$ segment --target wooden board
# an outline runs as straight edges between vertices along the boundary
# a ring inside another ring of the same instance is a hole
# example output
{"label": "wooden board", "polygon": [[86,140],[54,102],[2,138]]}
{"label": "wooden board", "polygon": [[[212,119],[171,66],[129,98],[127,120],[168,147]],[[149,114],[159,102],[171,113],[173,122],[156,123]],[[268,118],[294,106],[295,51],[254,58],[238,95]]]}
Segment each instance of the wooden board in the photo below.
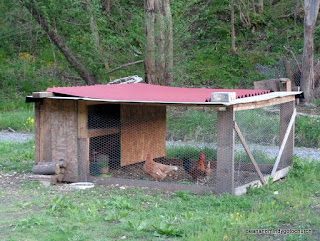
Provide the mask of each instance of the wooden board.
{"label": "wooden board", "polygon": [[118,134],[120,131],[120,129],[118,128],[105,128],[103,129],[89,129],[87,132],[87,137],[91,138],[94,137],[108,135]]}
{"label": "wooden board", "polygon": [[121,115],[121,166],[124,166],[140,162],[145,161],[147,149],[153,153],[154,158],[161,157],[166,155],[166,106],[131,105],[121,104],[120,109]]}
{"label": "wooden board", "polygon": [[[253,101],[253,97],[244,98],[244,99],[248,99],[252,98],[252,101],[248,101],[247,103],[243,103],[235,104],[234,106],[234,110],[236,111],[245,110],[254,109],[271,106],[289,102],[296,100],[294,95],[291,96],[285,96],[277,98],[267,99],[268,100]],[[257,96],[257,100],[258,98],[260,96]],[[271,95],[272,93],[268,94]]]}
{"label": "wooden board", "polygon": [[52,92],[33,92],[32,95],[33,98],[40,98],[53,97],[54,95],[54,93]]}
{"label": "wooden board", "polygon": [[68,100],[60,100],[44,99],[40,114],[40,133],[36,133],[37,137],[34,139],[39,139],[40,147],[38,151],[40,152],[40,160],[51,162],[52,161],[56,162],[63,159],[68,161],[68,166],[65,171],[64,181],[69,181],[71,182],[78,181],[77,145],[77,105],[76,101]]}
{"label": "wooden board", "polygon": [[85,101],[78,101],[78,137],[81,138],[85,138],[87,137],[88,125],[88,108]]}
{"label": "wooden board", "polygon": [[[244,194],[247,192],[247,189],[248,187],[252,187],[257,188],[262,186],[262,184],[260,180],[256,180],[236,188],[235,187],[235,191],[234,195],[237,196]],[[286,176],[290,169],[290,167],[286,167],[276,172],[275,175],[272,180],[274,182]],[[269,175],[265,175],[264,178],[265,180],[269,180],[271,176]]]}
{"label": "wooden board", "polygon": [[90,139],[88,138],[79,138],[78,143],[78,154],[79,172],[79,181],[84,182],[86,183],[89,172],[89,153]]}
{"label": "wooden board", "polygon": [[34,138],[35,146],[35,165],[40,162],[40,132],[41,134],[40,127],[41,129],[40,120],[41,106],[41,102],[35,102],[34,107],[34,113],[35,119],[34,117],[35,123],[34,121],[35,131],[35,140]]}

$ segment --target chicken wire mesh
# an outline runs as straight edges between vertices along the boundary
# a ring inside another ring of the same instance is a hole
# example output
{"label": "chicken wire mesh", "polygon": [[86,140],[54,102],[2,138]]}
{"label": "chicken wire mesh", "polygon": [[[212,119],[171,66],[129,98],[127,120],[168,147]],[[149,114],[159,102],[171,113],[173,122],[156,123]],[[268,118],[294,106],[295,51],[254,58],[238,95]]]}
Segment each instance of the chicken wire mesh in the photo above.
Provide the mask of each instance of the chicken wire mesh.
{"label": "chicken wire mesh", "polygon": [[[277,156],[279,151],[280,133],[280,105],[272,106],[272,107],[240,111],[236,112],[236,117],[235,119],[244,138],[247,145],[263,176],[270,175]],[[255,168],[246,151],[238,133],[236,133],[235,140],[235,174],[234,179],[235,187],[257,180],[259,180],[259,175]]]}
{"label": "chicken wire mesh", "polygon": [[[154,181],[179,184],[205,186],[221,190],[228,190],[234,178],[234,188],[259,179],[259,176],[243,146],[238,134],[233,129],[234,121],[236,122],[257,164],[263,175],[270,175],[278,153],[280,144],[284,134],[280,131],[281,123],[286,126],[290,119],[290,115],[280,116],[281,105],[265,108],[233,112],[227,115],[219,115],[215,109],[208,107],[137,106],[133,105],[128,106],[117,104],[88,105],[89,164],[87,166],[86,174],[92,176]],[[290,164],[290,153],[285,153],[279,164],[278,170]],[[228,158],[234,158],[234,166],[230,165]],[[222,162],[217,164],[217,159]],[[234,152],[231,151],[234,145]]]}

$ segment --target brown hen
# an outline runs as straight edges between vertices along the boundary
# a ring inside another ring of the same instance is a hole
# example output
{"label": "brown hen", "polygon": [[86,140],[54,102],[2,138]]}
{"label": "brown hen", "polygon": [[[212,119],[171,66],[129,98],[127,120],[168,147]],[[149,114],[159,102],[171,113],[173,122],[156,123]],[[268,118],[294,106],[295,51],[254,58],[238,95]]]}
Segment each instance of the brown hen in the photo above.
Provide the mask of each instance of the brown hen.
{"label": "brown hen", "polygon": [[160,181],[164,179],[167,175],[169,172],[178,170],[178,167],[161,164],[154,161],[153,160],[152,155],[150,151],[147,151],[147,156],[143,169],[146,173],[152,176],[156,181]]}

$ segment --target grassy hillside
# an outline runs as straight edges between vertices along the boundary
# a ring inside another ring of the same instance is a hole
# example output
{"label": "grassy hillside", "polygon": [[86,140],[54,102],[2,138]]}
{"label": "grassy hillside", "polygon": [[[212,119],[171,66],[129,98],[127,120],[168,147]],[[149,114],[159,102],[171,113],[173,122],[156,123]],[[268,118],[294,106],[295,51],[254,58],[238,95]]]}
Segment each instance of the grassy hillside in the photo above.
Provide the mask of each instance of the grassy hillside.
{"label": "grassy hillside", "polygon": [[[293,58],[290,53],[282,46],[290,47],[297,57],[302,52],[303,26],[303,17],[299,11],[295,17],[292,13],[301,7],[293,0],[265,2],[264,11],[260,14],[251,6],[237,6],[235,14],[236,42],[239,56],[233,54],[230,48],[231,43],[230,28],[230,6],[229,1],[216,1],[190,0],[182,1],[172,0],[171,4],[174,24],[174,56],[175,62],[174,77],[176,86],[206,86],[232,88],[251,88],[253,80],[283,76],[285,75],[281,60],[285,57]],[[137,74],[143,77],[144,73],[143,64],[134,65],[109,74],[101,58],[108,60],[109,68],[112,69],[122,64],[143,59],[144,45],[144,33],[143,2],[129,1],[112,1],[110,14],[101,10],[101,1],[93,1],[93,16],[97,24],[101,45],[103,52],[101,57],[94,48],[93,37],[90,28],[90,15],[85,7],[70,0],[61,0],[57,2],[45,1],[38,1],[38,7],[47,20],[64,39],[67,45],[78,57],[95,75],[100,83],[105,83],[110,80],[125,76]],[[0,86],[1,110],[10,110],[16,108],[25,108],[22,103],[23,97],[33,91],[44,90],[49,86],[84,84],[64,57],[54,45],[24,7],[18,1],[0,2],[1,8],[7,10],[0,14],[0,21],[2,26],[0,48]],[[245,23],[241,17],[240,10],[246,17]],[[316,41],[320,34],[316,31]],[[316,55],[320,47],[316,46]]]}

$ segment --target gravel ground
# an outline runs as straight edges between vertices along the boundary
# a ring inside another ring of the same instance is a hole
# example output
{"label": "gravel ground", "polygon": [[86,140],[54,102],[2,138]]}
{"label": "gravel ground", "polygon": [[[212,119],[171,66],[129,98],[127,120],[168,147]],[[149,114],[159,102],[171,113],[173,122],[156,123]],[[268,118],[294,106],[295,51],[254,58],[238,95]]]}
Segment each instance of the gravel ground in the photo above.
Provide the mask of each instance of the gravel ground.
{"label": "gravel ground", "polygon": [[7,132],[0,132],[0,141],[4,141],[19,142],[26,142],[33,139],[34,137],[34,135],[32,134],[19,133]]}
{"label": "gravel ground", "polygon": [[[304,148],[299,147],[295,147],[294,150],[294,154],[302,158],[309,158],[312,160],[320,161],[320,149]],[[254,150],[259,150],[265,152],[270,158],[277,157],[279,151],[279,147],[273,146],[249,145],[252,152]],[[194,146],[202,148],[205,147],[213,147],[217,148],[215,144],[205,143],[185,142],[179,142],[167,141],[167,146]],[[245,151],[241,144],[236,144],[235,146],[236,150],[241,150]]]}
{"label": "gravel ground", "polygon": [[[31,134],[20,133],[4,132],[0,132],[0,141],[24,142],[26,142],[33,139],[35,135]],[[302,158],[311,158],[309,159],[320,161],[320,149],[304,148],[299,147],[295,147],[294,151],[295,152],[293,153]],[[249,147],[252,149],[250,150],[261,150],[265,152],[269,157],[276,157],[278,153],[279,149],[278,147],[266,146],[253,145]],[[199,147],[212,146],[210,147],[215,146],[214,144],[200,143],[188,142],[190,143],[184,142],[177,142],[167,141],[167,146],[195,146]],[[237,144],[235,149],[242,150],[243,150],[242,146]]]}

